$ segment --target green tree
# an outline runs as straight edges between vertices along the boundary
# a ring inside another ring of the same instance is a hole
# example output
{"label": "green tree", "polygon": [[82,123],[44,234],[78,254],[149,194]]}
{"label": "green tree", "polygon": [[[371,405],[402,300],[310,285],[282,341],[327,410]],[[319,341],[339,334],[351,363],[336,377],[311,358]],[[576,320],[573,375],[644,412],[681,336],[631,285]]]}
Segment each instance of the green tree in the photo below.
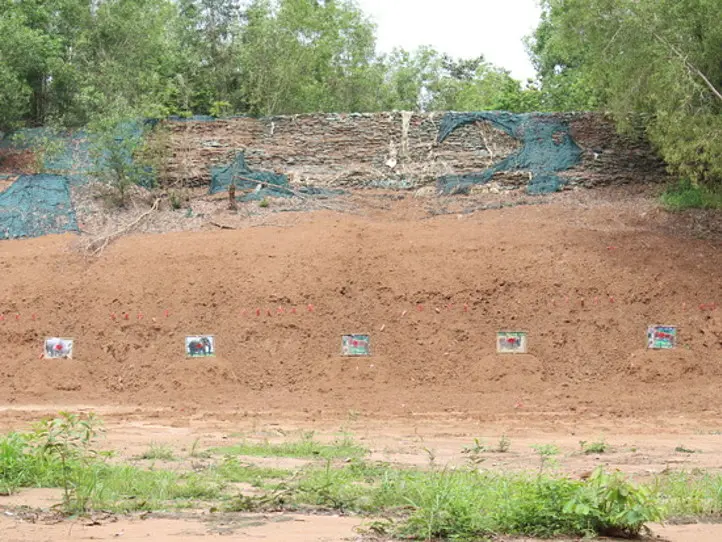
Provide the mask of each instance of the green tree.
{"label": "green tree", "polygon": [[239,49],[242,12],[237,0],[180,0],[178,3],[179,13],[173,24],[179,50],[175,85],[177,110],[207,114],[218,111],[220,104],[232,104],[233,108],[239,110],[243,109],[243,101],[240,92],[240,53]]}
{"label": "green tree", "polygon": [[[722,180],[722,29],[722,3],[716,0],[545,0],[543,20],[532,41],[531,48],[542,78],[543,90],[554,105],[569,108],[584,104],[583,95],[589,96],[590,102],[610,112],[622,131],[647,136],[658,149],[673,171],[695,183],[719,184]],[[558,98],[565,91],[574,98],[566,103]]]}
{"label": "green tree", "polygon": [[376,94],[382,77],[376,61],[374,28],[355,4],[344,0],[331,0],[321,3],[314,0],[254,0],[245,13],[246,22],[242,30],[240,55],[243,72],[243,94],[249,111],[258,114],[293,113],[335,110],[372,110],[377,103]]}
{"label": "green tree", "polygon": [[430,47],[422,47],[413,52],[396,49],[385,59],[386,69],[384,92],[381,104],[383,109],[432,110],[507,110],[515,112],[531,111],[539,106],[540,94],[537,88],[530,85],[524,86],[506,71],[487,62],[483,56],[469,59],[455,59]]}

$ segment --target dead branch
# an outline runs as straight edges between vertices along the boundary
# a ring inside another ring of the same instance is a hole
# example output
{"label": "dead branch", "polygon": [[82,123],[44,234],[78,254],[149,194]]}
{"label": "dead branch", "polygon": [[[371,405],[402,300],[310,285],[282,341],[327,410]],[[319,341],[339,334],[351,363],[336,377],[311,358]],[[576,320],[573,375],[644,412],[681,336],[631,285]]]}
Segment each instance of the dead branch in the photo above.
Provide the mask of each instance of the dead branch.
{"label": "dead branch", "polygon": [[156,199],[150,209],[142,214],[134,220],[120,229],[110,234],[102,236],[91,241],[86,249],[89,252],[94,256],[100,255],[105,248],[113,241],[127,233],[135,227],[142,221],[158,209],[160,203],[160,199]]}
{"label": "dead branch", "polygon": [[679,49],[659,35],[654,33],[654,37],[661,43],[671,50],[675,55],[679,57],[688,70],[702,79],[706,85],[717,98],[722,101],[722,94],[704,74],[693,64],[689,60]]}
{"label": "dead branch", "polygon": [[209,219],[208,223],[220,229],[224,229],[233,230],[237,229],[237,228],[219,223]]}
{"label": "dead branch", "polygon": [[477,122],[477,127],[482,140],[485,147],[490,157],[490,162],[493,163],[494,161],[494,152],[490,147],[486,136],[484,123],[480,122]]}

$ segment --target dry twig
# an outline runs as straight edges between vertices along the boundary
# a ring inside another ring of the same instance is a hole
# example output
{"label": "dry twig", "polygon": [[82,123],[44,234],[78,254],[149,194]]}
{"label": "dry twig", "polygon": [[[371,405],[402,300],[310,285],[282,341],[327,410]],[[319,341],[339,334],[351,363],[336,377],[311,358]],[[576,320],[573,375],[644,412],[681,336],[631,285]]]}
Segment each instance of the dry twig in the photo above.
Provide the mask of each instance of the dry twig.
{"label": "dry twig", "polygon": [[110,234],[99,237],[91,241],[85,249],[94,256],[100,255],[107,246],[113,241],[132,230],[135,227],[142,221],[154,212],[158,210],[160,199],[156,199],[150,209],[143,213],[134,220],[120,229]]}

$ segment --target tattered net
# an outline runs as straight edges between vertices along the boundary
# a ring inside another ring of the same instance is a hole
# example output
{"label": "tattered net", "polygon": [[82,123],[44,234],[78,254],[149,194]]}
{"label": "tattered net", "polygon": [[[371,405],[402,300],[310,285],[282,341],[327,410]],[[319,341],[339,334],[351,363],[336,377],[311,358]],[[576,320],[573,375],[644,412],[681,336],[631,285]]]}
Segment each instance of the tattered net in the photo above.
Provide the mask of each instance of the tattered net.
{"label": "tattered net", "polygon": [[569,126],[552,115],[532,113],[528,114],[515,114],[507,112],[476,112],[472,113],[447,113],[440,124],[437,142],[442,143],[453,131],[462,126],[480,121],[486,121],[523,143],[521,148],[492,167],[482,172],[460,175],[447,175],[438,179],[437,186],[442,193],[453,193],[461,187],[489,182],[497,172],[521,170],[528,171],[533,175],[526,191],[532,194],[544,193],[557,191],[564,182],[555,172],[566,170],[579,163],[582,151],[573,140],[569,132]]}

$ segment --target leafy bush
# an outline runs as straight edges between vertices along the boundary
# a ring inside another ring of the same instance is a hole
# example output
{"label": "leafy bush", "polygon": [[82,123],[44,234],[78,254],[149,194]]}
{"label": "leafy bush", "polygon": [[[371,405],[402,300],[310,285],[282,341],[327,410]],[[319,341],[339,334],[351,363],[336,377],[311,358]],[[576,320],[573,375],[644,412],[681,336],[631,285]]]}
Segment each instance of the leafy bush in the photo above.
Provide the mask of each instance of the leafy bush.
{"label": "leafy bush", "polygon": [[616,536],[637,537],[647,522],[658,521],[663,518],[663,509],[653,496],[648,488],[633,486],[619,471],[609,475],[601,468],[597,468],[589,479],[565,505],[563,512],[585,518],[588,522],[588,530],[593,533]]}

